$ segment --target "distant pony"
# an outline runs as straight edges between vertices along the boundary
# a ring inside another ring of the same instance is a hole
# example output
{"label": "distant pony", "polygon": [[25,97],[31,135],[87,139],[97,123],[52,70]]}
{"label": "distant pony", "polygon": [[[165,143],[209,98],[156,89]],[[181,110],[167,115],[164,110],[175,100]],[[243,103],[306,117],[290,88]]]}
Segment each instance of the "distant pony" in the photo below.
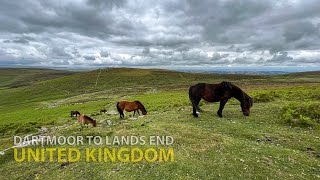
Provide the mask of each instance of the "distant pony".
{"label": "distant pony", "polygon": [[200,100],[203,99],[208,102],[219,102],[220,100],[220,105],[219,109],[217,113],[219,117],[222,117],[222,112],[225,105],[229,99],[233,97],[240,101],[242,111],[244,116],[249,116],[250,112],[250,108],[253,106],[252,98],[249,96],[237,86],[229,82],[222,82],[218,84],[213,84],[199,83],[189,88],[189,98],[192,104],[193,110],[193,115],[194,117],[198,117],[197,111],[201,112],[201,110],[198,105],[199,105]]}
{"label": "distant pony", "polygon": [[144,116],[145,114],[146,116],[147,112],[145,108],[141,102],[139,101],[130,102],[126,101],[119,101],[116,106],[118,111],[120,115],[120,118],[123,118],[124,116],[123,110],[124,112],[124,110],[128,112],[130,112],[134,111],[133,117],[134,116],[136,112],[140,115],[139,110],[141,111]]}
{"label": "distant pony", "polygon": [[107,110],[106,109],[102,109],[101,108],[100,113],[107,113]]}
{"label": "distant pony", "polygon": [[75,117],[80,116],[80,112],[78,111],[71,111],[70,114],[71,117],[75,116],[77,116]]}
{"label": "distant pony", "polygon": [[92,127],[96,127],[96,120],[94,120],[91,118],[83,114],[79,115],[77,118],[79,123],[86,125],[91,124],[94,126]]}

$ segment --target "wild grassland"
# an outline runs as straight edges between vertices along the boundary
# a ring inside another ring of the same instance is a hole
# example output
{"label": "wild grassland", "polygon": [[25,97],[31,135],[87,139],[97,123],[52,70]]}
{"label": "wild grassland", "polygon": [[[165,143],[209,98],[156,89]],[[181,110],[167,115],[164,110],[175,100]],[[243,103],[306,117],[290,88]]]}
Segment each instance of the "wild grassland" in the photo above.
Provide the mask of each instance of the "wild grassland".
{"label": "wild grassland", "polygon": [[[71,164],[65,168],[61,168],[61,163],[18,163],[13,160],[13,150],[6,151],[5,155],[0,156],[0,179],[102,179],[235,179],[320,179],[320,146],[319,101],[320,88],[319,81],[320,73],[302,74],[299,79],[291,79],[297,75],[269,76],[222,75],[194,74],[157,70],[117,69],[107,69],[102,72],[97,80],[99,70],[85,73],[79,73],[50,80],[41,81],[29,86],[0,90],[0,145],[0,150],[12,146],[12,134],[24,135],[32,133],[37,134],[39,127],[46,127],[50,129],[49,135],[72,135],[129,136],[171,135],[176,140],[173,145],[175,156],[175,162],[161,162],[149,163],[144,161],[137,163],[108,162],[104,163],[87,163],[82,161]],[[243,88],[254,98],[254,104],[249,117],[243,116],[238,102],[234,99],[228,102],[223,112],[224,118],[219,118],[216,114],[219,104],[201,102],[201,106],[204,111],[199,118],[193,118],[187,92],[188,86],[198,82],[219,82],[224,80],[231,81]],[[135,100],[140,100],[148,110],[148,114],[135,120],[129,118],[130,113],[126,113],[125,122],[121,121],[118,115],[99,114],[99,110],[105,108],[109,111],[115,111],[115,103],[120,99]],[[69,115],[70,110],[77,110],[88,115],[97,120],[98,128],[81,128],[74,118]],[[83,151],[89,145],[77,147]],[[113,125],[106,125],[107,120],[111,120]],[[140,148],[147,148],[151,146],[147,145]],[[307,82],[302,76],[308,77]]]}

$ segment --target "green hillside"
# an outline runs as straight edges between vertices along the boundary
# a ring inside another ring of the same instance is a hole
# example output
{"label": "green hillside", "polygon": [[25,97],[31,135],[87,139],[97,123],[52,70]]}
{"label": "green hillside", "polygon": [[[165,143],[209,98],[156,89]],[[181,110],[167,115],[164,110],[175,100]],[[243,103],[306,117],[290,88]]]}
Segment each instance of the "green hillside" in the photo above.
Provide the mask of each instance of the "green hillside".
{"label": "green hillside", "polygon": [[[21,69],[0,69],[1,78],[0,101],[0,151],[12,146],[12,135],[38,134],[39,128],[44,127],[50,130],[44,135],[74,135],[128,136],[135,135],[169,135],[174,137],[175,162],[157,162],[151,163],[144,161],[136,163],[108,162],[94,163],[78,162],[69,164],[65,168],[61,168],[62,163],[42,163],[30,162],[16,163],[13,158],[13,149],[6,151],[4,155],[0,155],[0,179],[58,179],[79,179],[143,179],[147,178],[162,179],[280,179],[315,179],[320,178],[320,77],[320,72],[309,72],[284,75],[231,75],[192,73],[186,73],[154,69],[111,68],[84,72],[70,72],[50,70],[41,70],[27,69],[25,74]],[[188,87],[198,82],[217,83],[223,81],[230,81],[237,85],[248,93],[255,100],[249,117],[243,116],[238,101],[234,99],[228,102],[223,112],[224,118],[219,118],[216,114],[220,103],[208,103],[201,101],[201,106],[204,111],[199,118],[194,118],[191,114],[192,109],[188,97]],[[148,111],[147,115],[133,119],[128,117],[133,113],[126,113],[125,120],[121,121],[118,114],[114,114],[116,102],[123,99],[141,101]],[[70,110],[77,110],[97,120],[97,128],[90,127],[81,129],[75,118],[70,118]],[[14,86],[19,82],[31,82],[22,86]],[[103,114],[98,112],[104,108],[111,113]],[[79,147],[83,151],[88,144]],[[142,150],[151,146],[141,146]],[[112,125],[105,124],[111,120]]]}
{"label": "green hillside", "polygon": [[40,81],[52,79],[72,74],[72,72],[66,71],[57,70],[45,69],[38,69],[18,68],[0,68],[0,88],[14,88],[18,87],[31,85],[35,83]]}

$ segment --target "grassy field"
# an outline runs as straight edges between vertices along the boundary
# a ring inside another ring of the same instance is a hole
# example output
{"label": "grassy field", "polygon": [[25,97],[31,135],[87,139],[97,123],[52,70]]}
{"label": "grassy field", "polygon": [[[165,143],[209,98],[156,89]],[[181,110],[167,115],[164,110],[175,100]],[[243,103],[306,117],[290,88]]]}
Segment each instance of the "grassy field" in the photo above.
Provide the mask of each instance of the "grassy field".
{"label": "grassy field", "polygon": [[[70,135],[131,136],[169,135],[173,137],[175,141],[170,147],[174,148],[175,162],[157,162],[151,163],[144,161],[136,163],[108,162],[95,163],[75,162],[61,169],[61,163],[40,163],[30,162],[16,163],[13,158],[13,150],[6,151],[4,155],[0,155],[0,179],[145,179],[284,179],[320,179],[320,72],[297,73],[285,75],[225,75],[177,72],[153,69],[133,69],[117,68],[73,73],[49,70],[24,70],[30,73],[20,73],[22,69],[0,69],[0,136],[0,151],[13,146],[12,135],[18,135],[37,134],[40,127],[46,127],[50,131],[44,135]],[[201,102],[201,106],[204,111],[199,118],[194,118],[191,114],[192,109],[188,97],[188,87],[198,82],[217,83],[222,81],[229,81],[239,86],[254,98],[254,104],[249,117],[243,116],[238,101],[234,100],[229,101],[223,112],[224,118],[219,118],[216,114],[219,104]],[[118,114],[100,114],[99,110],[104,108],[111,112],[116,111],[115,105],[120,99],[133,100],[141,100],[148,111],[148,115],[134,119],[128,117],[131,113],[126,113],[125,121],[120,120]],[[81,129],[75,118],[70,118],[70,110],[77,110],[94,118],[98,123],[96,128],[89,127]],[[23,81],[31,83],[15,86]],[[83,151],[88,145],[77,147]],[[112,125],[105,125],[108,120],[112,121]],[[144,149],[152,146],[147,145],[140,147]]]}

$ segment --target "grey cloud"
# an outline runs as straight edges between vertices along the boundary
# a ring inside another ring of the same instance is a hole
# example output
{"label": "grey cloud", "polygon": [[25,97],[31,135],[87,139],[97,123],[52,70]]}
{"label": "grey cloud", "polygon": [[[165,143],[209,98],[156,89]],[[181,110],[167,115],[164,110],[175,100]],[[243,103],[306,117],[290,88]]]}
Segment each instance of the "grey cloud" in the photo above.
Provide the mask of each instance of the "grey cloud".
{"label": "grey cloud", "polygon": [[223,58],[225,58],[229,56],[229,54],[221,54],[216,52],[214,53],[213,54],[211,59],[214,60],[219,60]]}
{"label": "grey cloud", "polygon": [[86,55],[82,57],[84,58],[84,59],[92,61],[96,59],[94,56]]}
{"label": "grey cloud", "polygon": [[64,51],[66,50],[62,47],[53,47],[50,52],[49,56],[57,59],[64,58],[69,58],[72,56],[68,53]]}
{"label": "grey cloud", "polygon": [[306,21],[304,22],[298,22],[292,23],[286,26],[285,29],[284,36],[287,42],[297,41],[305,36],[314,36],[312,35],[318,36],[319,34],[319,28],[315,25],[310,22]]}
{"label": "grey cloud", "polygon": [[[183,66],[210,65],[278,65],[285,64],[308,65],[318,65],[316,56],[304,55],[320,49],[320,3],[316,0],[279,1],[273,0],[262,1],[258,0],[209,0],[197,1],[193,0],[177,1],[166,0],[158,1],[96,0],[72,1],[73,0],[57,1],[53,0],[39,1],[26,0],[22,1],[2,0],[0,4],[0,43],[1,49],[0,53],[2,63],[21,64],[40,64],[56,66],[81,65],[104,66],[114,65],[135,66],[172,66],[179,65]],[[207,55],[212,53],[212,57]]]}
{"label": "grey cloud", "polygon": [[142,54],[149,54],[150,52],[150,48],[149,47],[145,47],[142,52]]}
{"label": "grey cloud", "polygon": [[109,57],[110,55],[111,54],[107,51],[100,51],[101,58],[102,57]]}
{"label": "grey cloud", "polygon": [[29,44],[29,42],[28,38],[21,37],[21,38],[10,40],[5,40],[2,42],[7,43],[16,43],[25,44]]}
{"label": "grey cloud", "polygon": [[293,60],[293,59],[290,55],[289,57],[287,52],[280,52],[278,53],[273,55],[272,58],[267,60],[267,62],[273,62],[280,63]]}

